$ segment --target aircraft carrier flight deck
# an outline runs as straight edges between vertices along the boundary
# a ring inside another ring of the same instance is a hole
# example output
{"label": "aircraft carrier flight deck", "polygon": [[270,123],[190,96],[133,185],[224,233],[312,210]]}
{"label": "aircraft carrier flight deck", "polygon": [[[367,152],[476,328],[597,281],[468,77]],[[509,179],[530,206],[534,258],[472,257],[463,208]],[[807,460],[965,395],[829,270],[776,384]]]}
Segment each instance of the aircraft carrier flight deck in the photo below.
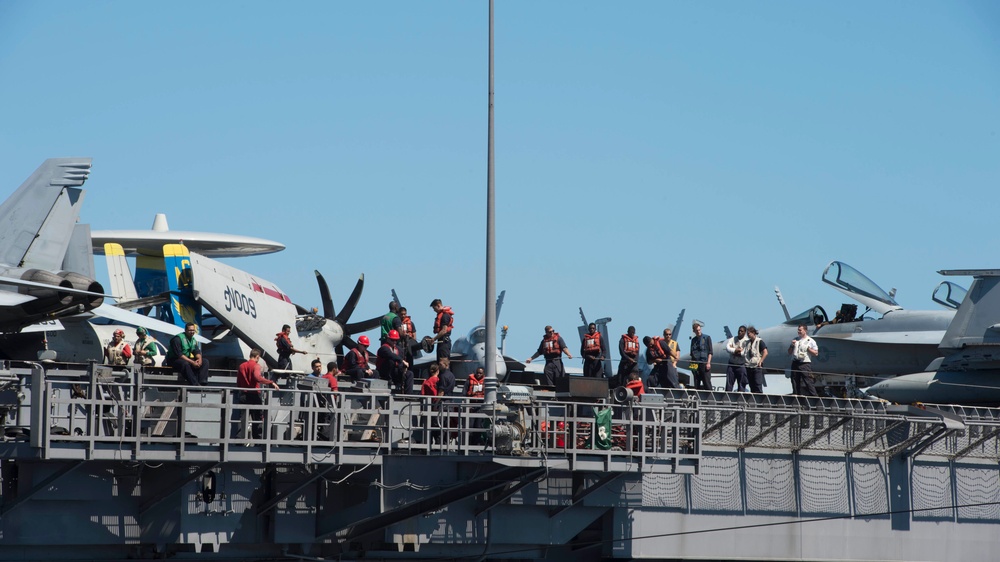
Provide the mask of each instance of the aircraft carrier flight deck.
{"label": "aircraft carrier flight deck", "polygon": [[207,387],[178,386],[176,376],[96,365],[5,364],[0,371],[0,408],[4,438],[0,447],[0,560],[97,559],[410,559],[601,560],[605,559],[812,560],[994,560],[1000,510],[1000,409],[948,406],[895,406],[880,401],[692,391],[614,397],[583,380],[554,392],[501,384],[498,405],[484,409],[482,400],[394,395],[378,381],[334,394],[315,385],[310,377],[290,376],[258,406],[241,404],[232,377],[215,375]]}

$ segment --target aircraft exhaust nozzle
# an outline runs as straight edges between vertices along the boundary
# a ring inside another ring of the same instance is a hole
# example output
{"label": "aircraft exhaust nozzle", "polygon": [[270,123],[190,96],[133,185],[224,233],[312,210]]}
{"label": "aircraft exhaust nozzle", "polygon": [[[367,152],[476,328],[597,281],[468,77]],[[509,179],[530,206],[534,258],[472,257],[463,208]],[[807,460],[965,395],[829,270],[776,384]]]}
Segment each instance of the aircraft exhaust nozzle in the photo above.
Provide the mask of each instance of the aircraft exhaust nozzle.
{"label": "aircraft exhaust nozzle", "polygon": [[94,295],[74,295],[75,303],[83,305],[86,310],[92,310],[98,307],[103,303],[104,297],[102,296],[104,290],[101,284],[95,280],[89,278],[74,272],[60,272],[60,276],[67,281],[71,283],[74,289],[95,293]]}
{"label": "aircraft exhaust nozzle", "polygon": [[62,306],[69,306],[73,300],[73,294],[59,290],[60,288],[73,289],[73,283],[51,272],[37,269],[28,269],[21,276],[22,280],[50,285],[53,287],[31,287],[19,286],[18,291],[22,294],[33,296],[37,299],[27,303],[23,306],[28,312]]}

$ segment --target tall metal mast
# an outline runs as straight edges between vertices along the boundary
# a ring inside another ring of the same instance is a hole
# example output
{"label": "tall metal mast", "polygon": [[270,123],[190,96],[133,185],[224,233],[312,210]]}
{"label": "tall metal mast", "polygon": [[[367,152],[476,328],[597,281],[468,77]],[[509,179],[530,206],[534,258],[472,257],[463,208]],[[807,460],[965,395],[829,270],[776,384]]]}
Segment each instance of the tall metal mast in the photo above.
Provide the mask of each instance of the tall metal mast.
{"label": "tall metal mast", "polygon": [[496,363],[496,290],[495,267],[495,207],[494,162],[494,0],[489,0],[488,97],[488,151],[487,174],[487,226],[486,249],[486,284],[485,307],[486,329],[485,354],[485,404],[495,404],[497,392]]}

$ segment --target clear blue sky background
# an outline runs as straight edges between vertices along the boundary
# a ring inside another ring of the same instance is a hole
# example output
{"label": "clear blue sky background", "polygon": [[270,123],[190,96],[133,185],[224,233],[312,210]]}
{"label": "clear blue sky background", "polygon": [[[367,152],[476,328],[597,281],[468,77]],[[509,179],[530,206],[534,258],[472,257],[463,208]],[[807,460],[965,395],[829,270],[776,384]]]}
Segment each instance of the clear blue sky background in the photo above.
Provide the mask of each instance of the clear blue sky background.
{"label": "clear blue sky background", "polygon": [[[508,291],[500,322],[510,326],[507,352],[522,359],[534,351],[546,323],[572,336],[581,305],[590,319],[611,315],[614,338],[633,323],[641,335],[659,333],[684,308],[718,339],[725,324],[771,325],[783,319],[772,290],[779,284],[793,313],[819,303],[832,314],[843,298],[820,282],[821,270],[834,258],[853,264],[912,309],[935,308],[929,297],[943,268],[1000,267],[996,243],[1000,160],[1000,8],[997,2],[556,2],[500,1],[496,11],[497,287]],[[325,273],[339,308],[363,271],[367,289],[353,319],[381,315],[395,287],[424,334],[433,319],[428,303],[437,296],[455,308],[458,332],[472,328],[484,311],[488,3],[484,2],[40,2],[0,1],[0,191],[9,194],[48,156],[91,156],[95,159],[82,218],[96,229],[148,229],[156,212],[166,212],[172,228],[259,236],[287,244],[285,252],[233,262],[276,283],[302,305],[320,305],[312,269]]]}

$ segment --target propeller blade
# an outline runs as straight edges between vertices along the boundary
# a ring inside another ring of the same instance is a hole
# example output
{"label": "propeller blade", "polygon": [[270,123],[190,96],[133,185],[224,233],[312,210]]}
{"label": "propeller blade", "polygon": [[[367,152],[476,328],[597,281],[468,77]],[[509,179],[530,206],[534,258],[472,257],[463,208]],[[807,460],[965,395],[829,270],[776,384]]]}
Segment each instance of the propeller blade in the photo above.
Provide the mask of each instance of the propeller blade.
{"label": "propeller blade", "polygon": [[315,275],[318,283],[321,297],[323,316],[327,318],[335,318],[336,315],[327,283],[322,275],[318,270],[314,270]]}
{"label": "propeller blade", "polygon": [[[340,345],[336,347],[341,350],[345,345],[347,348],[352,350],[357,347],[357,343],[349,336],[345,335]],[[338,354],[342,355],[341,351],[338,351]]]}
{"label": "propeller blade", "polygon": [[361,274],[355,287],[340,313],[335,318],[336,322],[344,326],[354,311],[362,293],[364,285],[364,274]]}
{"label": "propeller blade", "polygon": [[376,328],[380,326],[381,320],[382,317],[376,317],[364,321],[345,325],[342,326],[346,334],[353,334],[365,332]]}
{"label": "propeller blade", "polygon": [[307,315],[312,313],[312,311],[300,305],[296,304],[293,303],[296,309],[297,314],[300,315]]}

